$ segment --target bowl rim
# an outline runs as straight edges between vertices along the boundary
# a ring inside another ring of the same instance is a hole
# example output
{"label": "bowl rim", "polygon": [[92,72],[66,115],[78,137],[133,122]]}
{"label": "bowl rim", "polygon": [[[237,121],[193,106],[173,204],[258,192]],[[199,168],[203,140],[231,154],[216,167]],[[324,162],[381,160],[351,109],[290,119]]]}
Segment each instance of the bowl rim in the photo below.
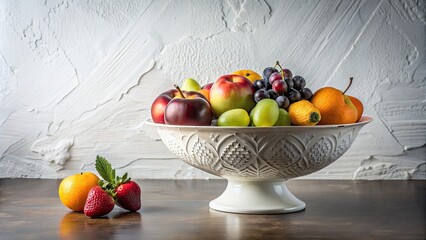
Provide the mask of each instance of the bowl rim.
{"label": "bowl rim", "polygon": [[347,124],[320,125],[308,126],[273,126],[269,127],[237,126],[204,126],[182,125],[170,125],[158,123],[154,123],[151,118],[145,119],[144,123],[152,126],[159,127],[174,129],[174,128],[179,129],[189,129],[212,130],[221,130],[225,129],[228,130],[255,129],[320,129],[335,128],[339,128],[350,127],[360,125],[364,125],[373,121],[373,118],[369,116],[363,115],[359,121],[355,123]]}

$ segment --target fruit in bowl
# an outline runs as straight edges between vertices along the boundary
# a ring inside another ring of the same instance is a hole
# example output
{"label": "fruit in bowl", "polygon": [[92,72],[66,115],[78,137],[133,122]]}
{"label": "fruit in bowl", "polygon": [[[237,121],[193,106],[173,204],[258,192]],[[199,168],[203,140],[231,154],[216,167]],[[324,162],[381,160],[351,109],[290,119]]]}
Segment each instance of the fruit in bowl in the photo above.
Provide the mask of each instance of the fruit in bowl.
{"label": "fruit in bowl", "polygon": [[253,85],[247,78],[234,74],[230,74],[228,75],[224,75],[215,81],[210,90],[210,103],[214,113],[216,117],[218,117],[225,112],[232,109],[241,108],[249,112],[255,105],[253,97],[254,90]]}
{"label": "fruit in bowl", "polygon": [[195,79],[191,78],[186,78],[182,84],[181,89],[181,90],[188,91],[197,91],[201,89],[201,87],[200,85]]}
{"label": "fruit in bowl", "polygon": [[263,127],[267,127],[274,126],[277,121],[279,117],[280,113],[278,105],[275,100],[269,99],[263,99],[257,103],[255,107],[256,108],[253,108],[250,115],[253,126]]}
{"label": "fruit in bowl", "polygon": [[164,115],[165,110],[167,105],[178,93],[177,89],[172,89],[162,93],[157,96],[151,105],[151,117],[153,121],[152,122],[165,124]]}
{"label": "fruit in bowl", "polygon": [[[348,124],[357,122],[361,118],[358,115],[358,110],[352,102],[350,97],[344,94],[349,88],[352,84],[353,78],[350,78],[349,84],[345,91],[341,91],[338,89],[331,87],[324,87],[316,91],[312,97],[311,101],[314,106],[318,108],[322,115],[322,117],[318,124]],[[358,102],[356,103],[362,107],[362,103]]]}
{"label": "fruit in bowl", "polygon": [[[295,75],[287,68],[283,68],[277,60],[275,67],[266,67],[263,71],[263,79],[257,79],[262,76],[251,70],[242,70],[229,74],[221,76],[214,82],[201,85],[194,79],[188,77],[183,83],[185,89],[194,91],[182,91],[174,89],[161,93],[154,101],[151,108],[151,115],[154,122],[158,123],[178,125],[210,125],[227,126],[246,126],[247,114],[250,120],[249,126],[258,127],[280,126],[287,125],[290,119],[291,125],[306,126],[334,124],[346,124],[358,122],[363,115],[363,105],[361,101],[353,96],[345,95],[345,93],[352,83],[352,77],[347,89],[342,92],[334,87],[325,87],[318,90],[314,93],[307,86],[307,81],[301,75]],[[231,111],[221,118],[219,117],[227,111]],[[166,118],[166,108],[170,105],[169,110]],[[201,94],[207,102],[201,101]],[[251,76],[250,81],[244,76]],[[282,119],[287,114],[289,118]],[[195,102],[187,100],[197,99]],[[237,119],[240,112],[241,119]],[[286,111],[279,111],[281,109]]]}
{"label": "fruit in bowl", "polygon": [[262,78],[258,73],[252,70],[239,70],[232,73],[233,74],[239,75],[245,77],[253,83],[257,80],[261,80]]}
{"label": "fruit in bowl", "polygon": [[157,124],[150,121],[144,122],[149,126],[153,127],[159,134],[163,142],[170,151],[187,164],[206,172],[227,179],[228,185],[221,195],[209,203],[210,208],[220,211],[237,213],[260,214],[291,213],[303,210],[306,204],[291,193],[286,186],[285,181],[313,173],[331,164],[347,151],[363,126],[373,119],[364,116],[358,123],[350,124],[314,126],[281,126],[263,127],[177,126],[162,124]]}
{"label": "fruit in bowl", "polygon": [[164,111],[164,119],[166,124],[177,125],[182,125],[203,126],[210,125],[212,120],[213,114],[210,105],[204,95],[198,92],[194,91],[181,91],[177,85],[176,87],[178,92],[175,96],[167,105]]}
{"label": "fruit in bowl", "polygon": [[[277,62],[275,66],[264,68],[263,79],[251,79],[235,74],[223,75],[214,82],[205,85],[200,89],[208,92],[209,97],[205,98],[198,92],[171,90],[161,94],[153,103],[153,121],[146,121],[146,124],[156,129],[167,148],[186,163],[201,170],[227,179],[228,185],[224,192],[217,198],[211,201],[209,205],[212,209],[226,212],[259,214],[295,212],[305,209],[305,203],[294,196],[285,185],[286,180],[306,175],[322,169],[336,160],[348,150],[361,128],[373,119],[365,116],[358,119],[363,107],[361,101],[352,100],[342,92],[334,88],[321,89],[314,93],[307,87],[307,82],[302,76],[294,75],[288,68],[284,68]],[[351,111],[351,122],[336,121],[326,122],[345,107]],[[345,105],[345,98],[355,103],[351,106]],[[166,121],[160,122],[163,110]],[[201,118],[194,113],[203,113]],[[318,126],[321,121],[326,125]]]}
{"label": "fruit in bowl", "polygon": [[241,127],[248,126],[250,123],[250,119],[249,115],[246,110],[239,108],[235,109],[232,109],[225,112],[218,118],[218,126],[243,126]]}

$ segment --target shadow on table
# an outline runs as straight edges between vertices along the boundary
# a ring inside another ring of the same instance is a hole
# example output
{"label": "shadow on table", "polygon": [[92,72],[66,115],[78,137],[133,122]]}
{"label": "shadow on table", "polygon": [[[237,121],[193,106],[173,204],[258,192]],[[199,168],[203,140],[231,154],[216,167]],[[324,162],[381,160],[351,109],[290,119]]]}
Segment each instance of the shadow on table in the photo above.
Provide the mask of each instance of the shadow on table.
{"label": "shadow on table", "polygon": [[141,234],[142,228],[142,215],[138,212],[125,212],[119,211],[117,212],[113,212],[105,217],[99,218],[89,218],[82,213],[74,212],[70,212],[64,215],[59,224],[59,233],[60,239],[111,239],[116,237],[121,232],[125,232],[131,236],[137,236]]}

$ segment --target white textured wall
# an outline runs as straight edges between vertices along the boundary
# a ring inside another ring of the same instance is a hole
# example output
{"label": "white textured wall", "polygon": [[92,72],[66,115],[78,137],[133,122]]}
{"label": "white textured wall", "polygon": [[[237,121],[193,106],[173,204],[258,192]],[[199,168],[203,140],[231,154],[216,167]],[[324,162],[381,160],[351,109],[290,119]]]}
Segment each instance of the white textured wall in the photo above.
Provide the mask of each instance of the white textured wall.
{"label": "white textured wall", "polygon": [[93,169],[96,154],[104,155],[121,171],[127,171],[135,178],[207,178],[212,177],[194,169],[176,159],[160,141],[149,138],[142,123],[149,115],[150,104],[156,95],[189,77],[194,77],[202,83],[212,82],[220,75],[239,69],[253,69],[259,71],[279,60],[294,73],[304,76],[312,90],[328,85],[344,89],[350,76],[355,76],[355,82],[348,94],[358,96],[365,104],[365,114],[373,117],[374,121],[363,129],[350,150],[340,159],[325,169],[305,178],[350,179],[425,179],[426,162],[426,8],[423,0],[305,1],[221,0],[213,1],[121,1],[111,0],[101,1],[1,0],[0,8],[0,177],[60,178],[74,173]]}

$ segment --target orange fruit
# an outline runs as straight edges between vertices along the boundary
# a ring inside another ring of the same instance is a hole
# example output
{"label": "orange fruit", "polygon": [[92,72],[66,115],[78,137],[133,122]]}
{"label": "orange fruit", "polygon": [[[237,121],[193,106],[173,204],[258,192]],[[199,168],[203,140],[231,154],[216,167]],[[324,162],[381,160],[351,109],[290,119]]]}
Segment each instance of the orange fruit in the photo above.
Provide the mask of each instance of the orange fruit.
{"label": "orange fruit", "polygon": [[58,191],[59,197],[63,205],[74,211],[83,212],[85,203],[89,192],[92,187],[98,185],[99,177],[93,173],[89,172],[84,172],[86,173],[81,173],[68,176],[61,181]]}
{"label": "orange fruit", "polygon": [[348,96],[357,110],[357,114],[358,113],[356,122],[358,122],[359,121],[363,114],[364,108],[362,102],[357,98],[352,96]]}
{"label": "orange fruit", "polygon": [[208,101],[211,101],[209,99],[209,95],[210,91],[206,89],[200,89],[202,90],[198,90],[198,92],[205,96]]}
{"label": "orange fruit", "polygon": [[251,70],[239,70],[232,73],[240,76],[244,76],[245,77],[253,83],[257,80],[261,80],[263,78],[259,74]]}
{"label": "orange fruit", "polygon": [[301,100],[299,101],[291,104],[289,107],[288,111],[290,118],[292,124],[302,126],[311,126],[315,125],[319,122],[321,118],[321,114],[319,110],[310,102],[306,100]]}
{"label": "orange fruit", "polygon": [[310,101],[312,102],[314,106],[318,108],[321,114],[321,121],[317,124],[344,124],[355,123],[358,115],[356,108],[351,102],[349,98],[343,94],[340,90],[332,87],[325,87],[316,91]]}

